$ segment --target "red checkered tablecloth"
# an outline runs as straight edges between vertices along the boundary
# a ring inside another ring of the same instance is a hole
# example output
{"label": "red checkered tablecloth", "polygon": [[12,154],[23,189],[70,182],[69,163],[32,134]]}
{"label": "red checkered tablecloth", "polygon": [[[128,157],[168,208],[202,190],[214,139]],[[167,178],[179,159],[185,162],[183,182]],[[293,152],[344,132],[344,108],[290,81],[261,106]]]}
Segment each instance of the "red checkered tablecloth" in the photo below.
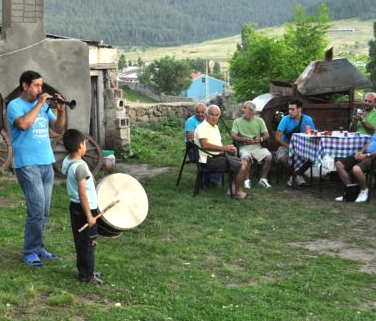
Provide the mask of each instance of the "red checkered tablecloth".
{"label": "red checkered tablecloth", "polygon": [[349,133],[349,137],[333,137],[329,136],[325,137],[314,137],[302,133],[292,134],[292,136],[289,147],[289,153],[290,159],[293,163],[296,170],[299,169],[306,160],[316,162],[318,166],[322,166],[322,160],[324,156],[329,156],[337,158],[345,157],[361,150],[369,140],[370,136]]}

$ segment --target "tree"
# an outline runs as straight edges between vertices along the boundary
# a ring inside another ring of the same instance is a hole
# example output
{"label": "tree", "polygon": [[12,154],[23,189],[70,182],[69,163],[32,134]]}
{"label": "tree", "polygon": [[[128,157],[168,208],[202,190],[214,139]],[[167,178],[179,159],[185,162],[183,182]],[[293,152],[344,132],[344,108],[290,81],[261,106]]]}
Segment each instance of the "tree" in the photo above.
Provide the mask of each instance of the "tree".
{"label": "tree", "polygon": [[317,15],[306,16],[304,6],[298,5],[294,11],[294,19],[295,23],[288,23],[286,27],[286,33],[281,37],[269,37],[257,31],[253,25],[245,25],[242,30],[241,37],[242,43],[238,45],[237,50],[234,54],[230,62],[230,75],[233,82],[236,95],[238,99],[243,100],[251,99],[269,90],[269,83],[271,79],[291,82],[295,81],[309,63],[314,60],[322,59],[324,55],[324,51],[326,44],[325,31],[330,27],[329,23],[330,19],[326,4],[318,7]]}
{"label": "tree", "polygon": [[118,62],[118,69],[121,70],[125,67],[126,67],[127,64],[126,63],[125,55],[123,54],[121,54],[121,55]]}
{"label": "tree", "polygon": [[213,68],[213,70],[211,76],[213,76],[215,78],[219,79],[223,79],[223,76],[221,72],[221,68],[219,62],[217,61],[215,61]]}
{"label": "tree", "polygon": [[373,83],[373,89],[376,90],[376,21],[375,21],[373,26],[374,36],[375,39],[369,41],[369,62],[366,67],[368,72],[370,73],[370,77]]}
{"label": "tree", "polygon": [[191,73],[188,62],[185,60],[177,60],[173,57],[166,56],[159,60],[155,60],[145,68],[144,72],[139,78],[139,82],[152,86],[156,92],[161,93],[172,95],[179,95],[183,91],[188,88],[191,83]]}

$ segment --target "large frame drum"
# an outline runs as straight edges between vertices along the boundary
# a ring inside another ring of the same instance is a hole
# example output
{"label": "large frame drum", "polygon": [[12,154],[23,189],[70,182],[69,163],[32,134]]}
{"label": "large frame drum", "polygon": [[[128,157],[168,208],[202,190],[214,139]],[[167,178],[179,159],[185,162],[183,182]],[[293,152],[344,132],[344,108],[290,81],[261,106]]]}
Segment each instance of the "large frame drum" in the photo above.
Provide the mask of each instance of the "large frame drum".
{"label": "large frame drum", "polygon": [[134,228],[144,221],[148,212],[148,200],[147,195],[141,184],[136,179],[129,175],[121,173],[115,173],[107,176],[98,182],[96,189],[97,190],[99,210],[102,210],[111,203],[119,200],[119,202],[109,209],[98,221],[98,234],[105,237],[115,237],[120,235],[125,231]]}

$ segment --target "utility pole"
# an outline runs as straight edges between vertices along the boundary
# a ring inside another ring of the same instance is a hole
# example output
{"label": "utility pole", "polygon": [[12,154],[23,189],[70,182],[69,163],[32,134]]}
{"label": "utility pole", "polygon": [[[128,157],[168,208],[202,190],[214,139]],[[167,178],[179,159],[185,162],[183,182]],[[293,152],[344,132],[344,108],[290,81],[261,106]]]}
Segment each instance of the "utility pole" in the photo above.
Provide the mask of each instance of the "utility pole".
{"label": "utility pole", "polygon": [[205,88],[206,92],[205,97],[205,101],[208,102],[209,100],[209,84],[208,69],[208,65],[209,63],[207,59],[206,61],[206,66],[205,83]]}

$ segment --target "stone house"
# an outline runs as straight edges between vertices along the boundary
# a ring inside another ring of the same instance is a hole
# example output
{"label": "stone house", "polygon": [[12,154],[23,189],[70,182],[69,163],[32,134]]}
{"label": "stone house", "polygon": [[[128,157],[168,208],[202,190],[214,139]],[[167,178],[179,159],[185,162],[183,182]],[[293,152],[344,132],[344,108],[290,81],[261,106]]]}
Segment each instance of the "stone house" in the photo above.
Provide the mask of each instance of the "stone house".
{"label": "stone house", "polygon": [[44,77],[44,92],[59,93],[67,100],[75,99],[77,103],[76,108],[67,110],[67,128],[77,128],[86,133],[90,134],[103,147],[114,149],[120,151],[130,143],[130,135],[128,111],[121,97],[121,92],[117,86],[117,49],[92,41],[85,41],[52,35],[46,35],[44,20],[44,10],[45,0],[2,0],[2,24],[0,34],[0,89],[4,102],[4,109],[8,101],[19,95],[19,78],[22,72],[29,69],[37,71]]}

